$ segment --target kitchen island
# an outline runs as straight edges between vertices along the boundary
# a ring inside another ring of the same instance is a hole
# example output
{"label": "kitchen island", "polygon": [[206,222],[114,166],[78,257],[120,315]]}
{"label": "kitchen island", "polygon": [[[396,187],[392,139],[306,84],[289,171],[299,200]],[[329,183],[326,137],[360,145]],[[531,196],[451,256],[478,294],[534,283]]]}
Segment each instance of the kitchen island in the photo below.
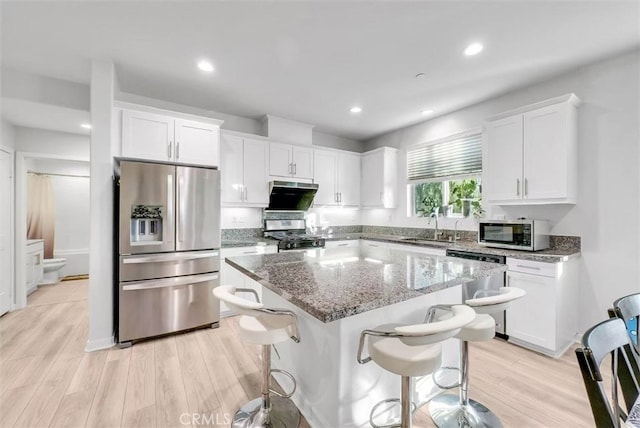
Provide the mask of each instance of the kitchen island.
{"label": "kitchen island", "polygon": [[[226,263],[263,285],[263,301],[266,306],[290,309],[298,315],[301,343],[286,342],[278,345],[279,356],[273,355],[273,366],[290,372],[297,378],[298,390],[292,398],[313,428],[353,427],[368,426],[369,413],[374,404],[383,399],[400,396],[400,377],[387,372],[373,363],[358,365],[356,357],[360,331],[390,322],[421,323],[429,306],[440,303],[460,303],[462,284],[480,278],[505,272],[507,266],[446,257],[422,254],[409,251],[356,247],[314,250],[227,258]],[[414,402],[423,403],[439,392],[428,375],[414,381]],[[454,338],[444,344],[443,365],[457,365],[458,347]]]}

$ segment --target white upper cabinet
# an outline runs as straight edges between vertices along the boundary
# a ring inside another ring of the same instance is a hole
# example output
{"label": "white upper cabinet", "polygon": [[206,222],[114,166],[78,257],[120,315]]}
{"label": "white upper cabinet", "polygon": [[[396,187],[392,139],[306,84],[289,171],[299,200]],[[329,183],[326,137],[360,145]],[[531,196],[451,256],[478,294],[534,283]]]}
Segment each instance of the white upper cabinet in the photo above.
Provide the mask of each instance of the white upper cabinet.
{"label": "white upper cabinet", "polygon": [[337,176],[338,186],[338,196],[339,204],[345,206],[359,206],[361,195],[361,158],[359,154],[339,153],[338,158]]}
{"label": "white upper cabinet", "polygon": [[337,176],[338,154],[335,152],[327,150],[314,150],[314,183],[318,185],[318,190],[314,198],[314,206],[338,205],[338,189]]}
{"label": "white upper cabinet", "polygon": [[173,159],[174,133],[174,119],[170,117],[151,113],[128,110],[122,110],[122,156],[132,158],[154,160],[168,161]]}
{"label": "white upper cabinet", "polygon": [[305,179],[313,179],[313,149],[309,147],[304,147],[281,143],[269,142],[269,175],[274,176],[289,177]]}
{"label": "white upper cabinet", "polygon": [[318,191],[314,199],[314,205],[319,206],[335,205],[352,206],[358,206],[360,202],[360,155],[328,150],[314,150],[314,183],[319,185]]}
{"label": "white upper cabinet", "polygon": [[361,188],[361,205],[364,207],[371,207],[396,208],[397,175],[397,156],[398,150],[393,148],[384,147],[369,152],[363,153],[361,157],[361,183],[365,183]]}
{"label": "white upper cabinet", "polygon": [[571,94],[521,109],[515,114],[504,114],[486,123],[483,156],[483,198],[490,203],[506,205],[511,204],[533,204],[576,203],[577,191],[577,141],[576,137],[577,117],[576,110],[579,100],[575,95]]}
{"label": "white upper cabinet", "polygon": [[208,166],[219,166],[219,138],[220,128],[219,124],[189,120],[142,111],[122,109],[122,156],[129,158],[163,161]]}
{"label": "white upper cabinet", "polygon": [[220,127],[216,125],[187,120],[176,119],[175,124],[175,161],[188,164],[217,166],[219,165]]}
{"label": "white upper cabinet", "polygon": [[267,207],[269,199],[267,165],[268,143],[264,141],[240,137],[240,136],[223,133],[221,145],[221,185],[222,189],[221,196],[222,204],[226,206],[242,206]]}

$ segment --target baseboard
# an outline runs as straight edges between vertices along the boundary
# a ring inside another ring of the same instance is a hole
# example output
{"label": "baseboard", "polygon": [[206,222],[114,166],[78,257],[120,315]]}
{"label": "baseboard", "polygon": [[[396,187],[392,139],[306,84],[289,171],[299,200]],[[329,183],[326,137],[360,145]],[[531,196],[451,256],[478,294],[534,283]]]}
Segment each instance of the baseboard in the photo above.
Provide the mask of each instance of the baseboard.
{"label": "baseboard", "polygon": [[94,340],[89,340],[86,345],[85,352],[92,352],[100,350],[107,349],[113,347],[115,343],[114,336],[109,336],[111,337]]}

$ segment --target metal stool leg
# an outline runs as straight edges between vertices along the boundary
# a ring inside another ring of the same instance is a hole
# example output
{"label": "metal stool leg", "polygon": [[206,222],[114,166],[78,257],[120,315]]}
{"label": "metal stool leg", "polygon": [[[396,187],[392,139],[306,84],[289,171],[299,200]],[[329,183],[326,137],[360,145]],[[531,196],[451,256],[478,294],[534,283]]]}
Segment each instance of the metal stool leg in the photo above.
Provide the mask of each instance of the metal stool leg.
{"label": "metal stool leg", "polygon": [[[300,419],[300,414],[294,403],[288,398],[277,396],[271,396],[270,382],[271,370],[271,345],[263,345],[262,350],[262,374],[261,397],[253,400],[245,404],[236,412],[231,425],[232,428],[294,428],[298,426]],[[282,372],[288,375],[293,379],[288,373]]]}
{"label": "metal stool leg", "polygon": [[429,404],[429,411],[432,419],[439,428],[445,428],[468,427],[473,428],[477,427],[494,428],[502,428],[502,425],[497,416],[482,404],[468,398],[469,372],[469,350],[467,341],[460,341],[460,367],[459,378],[460,388],[458,397],[450,394],[441,395],[432,399]]}
{"label": "metal stool leg", "polygon": [[[377,428],[412,428],[412,414],[416,411],[417,407],[411,400],[411,393],[412,377],[402,376],[401,379],[401,398],[386,399],[379,402],[371,409],[369,421],[372,427]],[[390,424],[381,425],[377,424],[373,421],[374,416],[378,407],[387,403],[393,403],[399,402],[400,406],[400,421],[397,420]]]}

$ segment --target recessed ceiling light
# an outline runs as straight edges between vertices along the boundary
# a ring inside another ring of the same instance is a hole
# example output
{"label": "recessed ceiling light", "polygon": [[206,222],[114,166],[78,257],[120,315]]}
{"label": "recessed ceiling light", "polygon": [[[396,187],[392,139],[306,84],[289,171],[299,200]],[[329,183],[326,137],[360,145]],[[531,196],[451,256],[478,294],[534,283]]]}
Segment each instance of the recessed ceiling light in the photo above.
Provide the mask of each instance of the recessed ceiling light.
{"label": "recessed ceiling light", "polygon": [[350,109],[351,114],[352,113],[358,113],[362,112],[362,108],[357,106],[355,106]]}
{"label": "recessed ceiling light", "polygon": [[86,123],[82,123],[80,126],[85,129],[91,130],[90,129],[92,128],[91,124]]}
{"label": "recessed ceiling light", "polygon": [[422,111],[421,110],[421,114],[424,116],[429,115],[435,112],[433,111],[435,110],[427,109]]}
{"label": "recessed ceiling light", "polygon": [[482,44],[475,42],[469,45],[465,48],[464,53],[467,56],[472,56],[477,54],[481,52],[484,48]]}
{"label": "recessed ceiling light", "polygon": [[214,69],[213,65],[209,62],[205,60],[202,60],[197,63],[199,69],[206,72],[210,72],[214,71]]}

